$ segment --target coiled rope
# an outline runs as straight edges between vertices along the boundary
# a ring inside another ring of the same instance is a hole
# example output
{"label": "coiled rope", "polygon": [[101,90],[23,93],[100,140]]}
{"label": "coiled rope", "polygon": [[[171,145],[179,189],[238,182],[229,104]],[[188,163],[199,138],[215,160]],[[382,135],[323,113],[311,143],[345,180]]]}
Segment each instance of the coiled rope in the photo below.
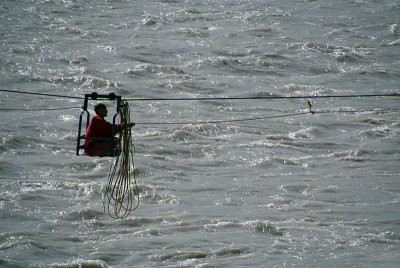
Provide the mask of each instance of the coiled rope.
{"label": "coiled rope", "polygon": [[128,103],[124,102],[121,106],[120,113],[120,124],[123,126],[120,134],[121,152],[117,154],[114,164],[111,166],[108,178],[108,184],[105,191],[105,196],[104,200],[108,205],[104,205],[104,210],[107,206],[107,212],[112,218],[119,219],[126,218],[130,213],[138,207],[139,203],[139,194],[135,176],[134,156],[135,152],[135,148],[132,140],[131,129],[129,126],[130,120],[130,111]]}

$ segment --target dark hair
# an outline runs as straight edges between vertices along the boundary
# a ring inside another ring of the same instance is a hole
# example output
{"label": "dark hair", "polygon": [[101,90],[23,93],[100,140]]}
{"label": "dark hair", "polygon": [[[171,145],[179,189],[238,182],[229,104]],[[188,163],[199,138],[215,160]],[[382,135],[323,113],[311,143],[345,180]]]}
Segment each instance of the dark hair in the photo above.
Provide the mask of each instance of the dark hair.
{"label": "dark hair", "polygon": [[100,109],[106,108],[106,105],[102,103],[97,103],[99,104],[95,105],[94,110],[96,113],[97,114]]}

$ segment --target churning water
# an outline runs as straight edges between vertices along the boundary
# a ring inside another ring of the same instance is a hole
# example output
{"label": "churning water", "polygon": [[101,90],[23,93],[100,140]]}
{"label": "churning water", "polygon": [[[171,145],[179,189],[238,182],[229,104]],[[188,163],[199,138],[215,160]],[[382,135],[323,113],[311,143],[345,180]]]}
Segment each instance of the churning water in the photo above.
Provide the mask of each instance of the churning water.
{"label": "churning water", "polygon": [[[400,264],[400,127],[398,97],[312,99],[313,109],[332,112],[225,123],[198,124],[190,122],[278,116],[307,111],[307,99],[189,101],[130,101],[131,117],[138,123],[134,130],[136,176],[140,193],[140,206],[127,219],[115,220],[103,212],[103,193],[112,159],[75,156],[75,143],[82,100],[12,93],[1,91],[0,96],[1,119],[0,157],[0,267],[162,267],[247,267],[318,266],[394,267]],[[79,97],[92,92],[106,94],[113,92],[128,98],[233,97],[364,94],[398,93],[400,81],[400,3],[396,0],[315,0],[219,0],[79,1],[71,0],[5,1],[0,2],[0,89],[65,95]],[[162,122],[188,122],[182,125],[161,125]],[[43,109],[69,107],[76,109],[50,110]],[[110,115],[115,103],[109,103]]]}

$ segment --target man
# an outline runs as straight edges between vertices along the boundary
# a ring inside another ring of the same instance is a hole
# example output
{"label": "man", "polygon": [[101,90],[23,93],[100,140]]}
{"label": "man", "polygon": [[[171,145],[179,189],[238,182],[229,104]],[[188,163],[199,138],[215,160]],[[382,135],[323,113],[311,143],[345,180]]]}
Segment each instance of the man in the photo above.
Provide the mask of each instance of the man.
{"label": "man", "polygon": [[[113,138],[112,133],[112,124],[106,121],[105,118],[108,113],[106,105],[102,103],[98,103],[94,109],[96,114],[91,121],[86,131],[86,137],[105,138]],[[110,151],[113,141],[105,141],[101,140],[85,139],[84,145],[85,147],[85,154],[89,156],[97,156],[101,157],[106,156],[114,156],[118,155],[121,151]],[[122,128],[121,123],[115,126],[115,131],[114,135],[121,132]],[[118,145],[118,141],[114,143],[114,148],[117,149]],[[87,147],[92,147],[105,148],[103,149],[91,149]],[[131,122],[128,125],[130,128],[136,124]]]}

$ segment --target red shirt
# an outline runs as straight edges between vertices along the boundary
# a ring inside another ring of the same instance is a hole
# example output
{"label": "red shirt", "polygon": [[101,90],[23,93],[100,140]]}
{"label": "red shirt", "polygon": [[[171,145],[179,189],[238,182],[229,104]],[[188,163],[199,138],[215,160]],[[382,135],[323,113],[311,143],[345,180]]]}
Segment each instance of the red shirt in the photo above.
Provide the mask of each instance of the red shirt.
{"label": "red shirt", "polygon": [[[97,115],[95,115],[92,119],[86,131],[86,137],[112,138],[112,124],[108,122],[104,119],[101,117]],[[85,147],[95,147],[97,142],[98,143],[104,143],[104,141],[91,140],[85,139],[84,143]],[[115,130],[115,134],[120,132],[122,128],[121,124],[117,124]],[[112,142],[109,142],[111,147]],[[86,151],[92,151],[90,149]]]}

